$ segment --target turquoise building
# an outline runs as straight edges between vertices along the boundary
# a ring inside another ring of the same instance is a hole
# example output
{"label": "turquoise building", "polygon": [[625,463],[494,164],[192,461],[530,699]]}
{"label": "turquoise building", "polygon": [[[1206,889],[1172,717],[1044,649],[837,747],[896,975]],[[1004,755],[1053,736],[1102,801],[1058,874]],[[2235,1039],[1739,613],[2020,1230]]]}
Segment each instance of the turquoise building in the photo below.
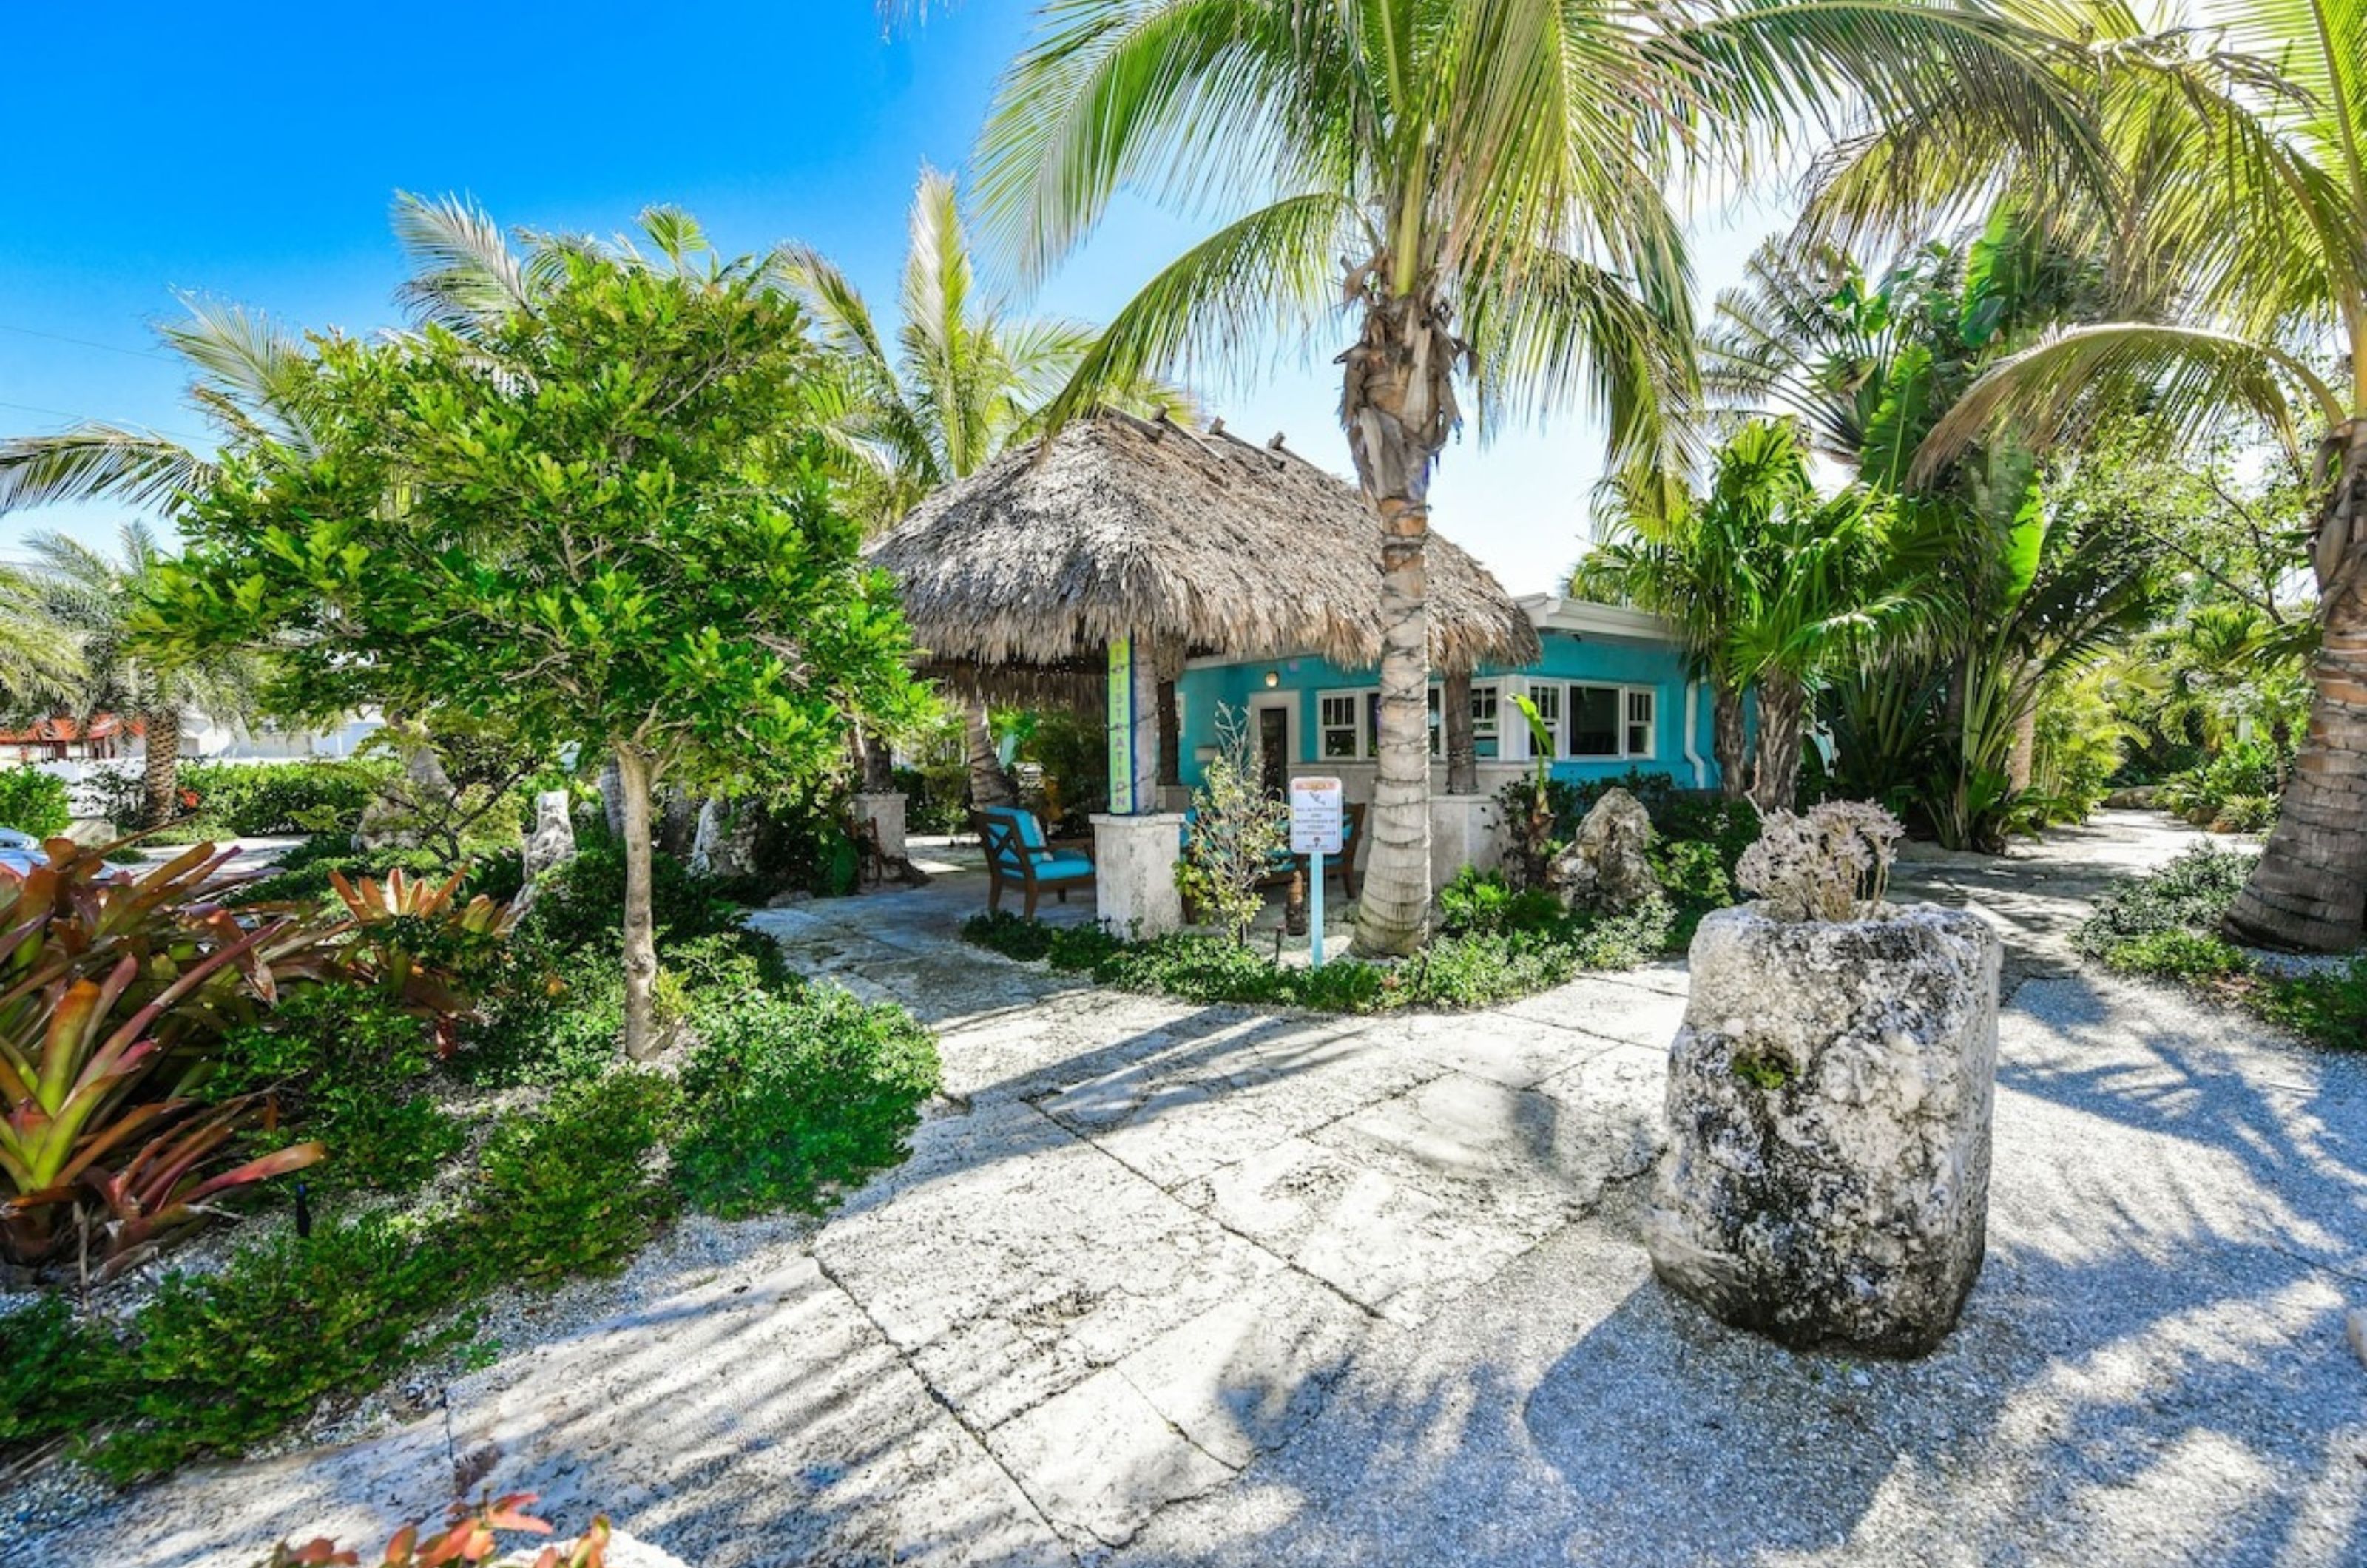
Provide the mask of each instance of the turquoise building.
{"label": "turquoise building", "polygon": [[[1480,796],[1531,770],[1532,735],[1512,698],[1518,694],[1534,701],[1551,731],[1553,775],[1573,781],[1622,776],[1631,770],[1668,774],[1683,789],[1716,788],[1708,688],[1689,677],[1682,651],[1667,622],[1642,611],[1536,594],[1517,601],[1540,636],[1542,658],[1518,670],[1483,665],[1473,677],[1471,699]],[[1376,766],[1374,742],[1378,697],[1376,671],[1343,669],[1311,654],[1252,660],[1217,658],[1189,660],[1176,682],[1181,782],[1192,787],[1215,752],[1219,709],[1241,714],[1269,785],[1293,774],[1320,773],[1342,777],[1349,801],[1369,800]],[[1440,682],[1431,687],[1433,796],[1446,788]]]}

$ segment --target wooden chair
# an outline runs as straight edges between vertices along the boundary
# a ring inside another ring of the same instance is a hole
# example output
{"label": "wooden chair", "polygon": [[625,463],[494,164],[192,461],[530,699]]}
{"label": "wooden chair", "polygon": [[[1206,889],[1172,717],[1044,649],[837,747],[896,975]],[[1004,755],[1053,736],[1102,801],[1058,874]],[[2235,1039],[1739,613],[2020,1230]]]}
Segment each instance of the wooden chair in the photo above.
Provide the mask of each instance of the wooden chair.
{"label": "wooden chair", "polygon": [[1030,812],[1013,807],[986,807],[973,813],[972,820],[984,848],[990,880],[990,911],[999,911],[1001,898],[1006,886],[1024,893],[1023,915],[1034,919],[1040,892],[1049,889],[1064,903],[1070,887],[1093,884],[1096,873],[1090,853],[1080,847],[1054,847],[1047,843],[1039,820]]}

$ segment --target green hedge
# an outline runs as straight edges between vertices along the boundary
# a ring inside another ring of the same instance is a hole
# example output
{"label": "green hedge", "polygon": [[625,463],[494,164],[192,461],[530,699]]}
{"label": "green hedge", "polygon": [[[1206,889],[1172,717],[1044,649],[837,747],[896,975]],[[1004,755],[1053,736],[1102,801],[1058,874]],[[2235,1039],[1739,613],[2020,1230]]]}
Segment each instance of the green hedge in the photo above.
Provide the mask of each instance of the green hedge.
{"label": "green hedge", "polygon": [[65,831],[72,820],[68,788],[63,780],[44,772],[28,762],[0,771],[0,826],[44,839]]}

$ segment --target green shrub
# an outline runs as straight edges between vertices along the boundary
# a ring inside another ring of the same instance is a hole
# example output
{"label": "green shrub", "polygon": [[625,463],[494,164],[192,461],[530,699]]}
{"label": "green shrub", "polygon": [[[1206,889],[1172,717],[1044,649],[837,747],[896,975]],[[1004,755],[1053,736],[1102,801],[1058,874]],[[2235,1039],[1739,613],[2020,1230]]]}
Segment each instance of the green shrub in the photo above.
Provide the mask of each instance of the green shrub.
{"label": "green shrub", "polygon": [[2277,796],[2256,795],[2230,795],[2219,803],[2208,824],[2214,832],[2264,832],[2274,827],[2280,810],[2280,800]]}
{"label": "green shrub", "polygon": [[2086,956],[2102,958],[2128,941],[2179,928],[2206,934],[2215,930],[2250,874],[2254,858],[2241,852],[2199,844],[2152,874],[2120,883],[2099,897],[2091,913],[2074,934],[2073,946]]}
{"label": "green shrub", "polygon": [[561,1086],[539,1111],[504,1120],[487,1143],[470,1199],[467,1252],[472,1266],[492,1280],[551,1282],[572,1274],[609,1272],[650,1237],[670,1211],[668,1189],[647,1167],[678,1100],[674,1084],[663,1075],[637,1068],[617,1068],[601,1077]]}
{"label": "green shrub", "polygon": [[725,995],[697,1010],[693,1020],[702,1040],[682,1068],[685,1132],[672,1148],[676,1180],[694,1207],[731,1218],[780,1208],[819,1213],[833,1200],[835,1190],[900,1160],[921,1104],[938,1087],[939,1066],[933,1038],[900,1007],[864,1004],[832,987],[797,997]]}
{"label": "green shrub", "polygon": [[[527,938],[562,954],[583,952],[621,953],[625,883],[625,852],[621,841],[604,833],[586,837],[576,856],[552,871],[538,886],[535,904],[523,924]],[[742,911],[719,895],[717,880],[692,872],[680,862],[660,852],[652,855],[651,906],[657,941],[662,948],[739,928]]]}
{"label": "green shrub", "polygon": [[77,1319],[63,1297],[51,1294],[0,1318],[0,1451],[85,1429],[95,1415],[127,1386],[120,1348],[109,1335]]}
{"label": "green shrub", "polygon": [[1444,935],[1549,929],[1563,920],[1565,913],[1557,897],[1540,888],[1512,889],[1501,872],[1466,866],[1439,892],[1440,931]]}
{"label": "green shrub", "polygon": [[28,762],[0,771],[0,826],[43,839],[64,832],[73,821],[68,789],[64,781]]}
{"label": "green shrub", "polygon": [[2118,972],[2190,982],[2228,979],[2252,971],[2252,961],[2223,938],[2177,927],[2146,933],[2114,945],[2102,955],[2107,967]]}
{"label": "green shrub", "polygon": [[[1388,965],[1340,957],[1319,970],[1274,963],[1252,948],[1198,933],[1176,933],[1143,942],[1124,942],[1093,927],[1055,928],[1001,912],[973,917],[961,928],[965,939],[1017,959],[1048,961],[1055,969],[1088,973],[1099,984],[1205,1004],[1297,1007],[1328,1011],[1362,1012],[1403,1007],[1474,1008],[1546,989],[1590,969],[1631,967],[1666,950],[1674,916],[1665,900],[1657,899],[1625,917],[1563,914],[1524,930],[1508,926],[1442,935],[1412,959]],[[1483,874],[1465,885],[1473,900],[1493,900]],[[1504,895],[1505,908],[1518,903],[1542,919],[1542,908],[1521,895]]]}
{"label": "green shrub", "polygon": [[181,787],[198,795],[198,812],[238,836],[330,833],[349,835],[358,828],[365,808],[397,769],[391,761],[316,759],[277,763],[186,763],[180,770]]}
{"label": "green shrub", "polygon": [[434,1061],[433,1040],[426,1025],[376,987],[341,983],[296,991],[257,1021],[234,1030],[224,1040],[220,1065],[205,1089],[209,1098],[227,1099],[268,1089],[280,1101],[280,1125],[266,1144],[318,1139],[329,1151],[319,1175],[329,1183],[393,1193],[415,1191],[465,1141],[461,1127],[426,1094]]}
{"label": "green shrub", "polygon": [[99,1416],[118,1423],[87,1456],[96,1469],[119,1482],[163,1472],[198,1453],[235,1454],[306,1416],[323,1395],[362,1393],[465,1331],[459,1325],[433,1327],[460,1293],[457,1261],[383,1216],[372,1216],[316,1230],[309,1240],[288,1235],[238,1253],[218,1275],[170,1275],[135,1318],[124,1371],[130,1383],[99,1401]]}
{"label": "green shrub", "polygon": [[2336,1048],[2367,1050],[2367,954],[2361,954],[2343,968],[2272,980],[2261,987],[2250,999],[2264,1018],[2314,1043]]}

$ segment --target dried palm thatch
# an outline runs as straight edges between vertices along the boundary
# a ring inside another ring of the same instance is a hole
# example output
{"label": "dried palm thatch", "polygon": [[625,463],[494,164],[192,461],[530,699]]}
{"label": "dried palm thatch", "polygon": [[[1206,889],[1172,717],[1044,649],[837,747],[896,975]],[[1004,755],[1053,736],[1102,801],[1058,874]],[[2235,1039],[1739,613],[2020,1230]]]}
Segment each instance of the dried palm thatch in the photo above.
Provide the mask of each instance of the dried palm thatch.
{"label": "dried palm thatch", "polygon": [[[1225,434],[1104,410],[1011,452],[970,479],[941,490],[869,548],[871,558],[899,581],[906,615],[934,673],[972,688],[1051,692],[1097,675],[1108,642],[1134,635],[1165,649],[1257,659],[1310,650],[1348,670],[1374,666],[1380,654],[1380,525],[1356,490],[1275,444],[1261,447]],[[1433,535],[1429,555],[1431,661],[1444,671],[1532,662],[1539,653],[1534,627],[1489,572],[1459,548]]]}

